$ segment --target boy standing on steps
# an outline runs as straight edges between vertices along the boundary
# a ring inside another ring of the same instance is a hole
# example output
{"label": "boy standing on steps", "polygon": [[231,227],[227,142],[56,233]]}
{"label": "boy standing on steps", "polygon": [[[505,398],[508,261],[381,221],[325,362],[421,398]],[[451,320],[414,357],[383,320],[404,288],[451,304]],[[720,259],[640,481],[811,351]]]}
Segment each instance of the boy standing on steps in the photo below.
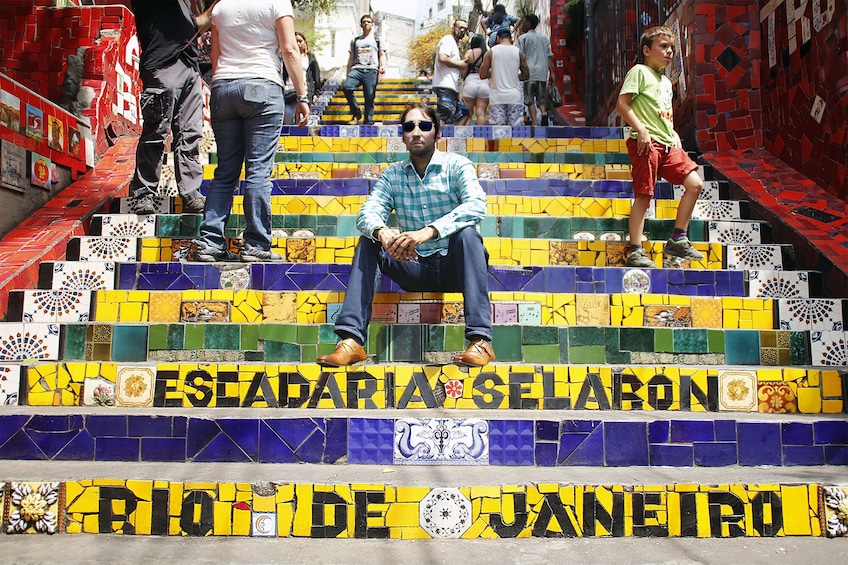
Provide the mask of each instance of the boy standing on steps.
{"label": "boy standing on steps", "polygon": [[664,254],[684,259],[700,261],[704,256],[693,248],[687,237],[687,231],[695,204],[704,184],[697,173],[697,166],[682,149],[680,138],[673,128],[672,83],[662,72],[670,64],[675,48],[675,35],[669,27],[657,26],[646,30],[641,37],[639,57],[645,62],[636,65],[626,74],[617,103],[617,111],[632,128],[631,136],[626,142],[632,167],[634,200],[629,219],[630,244],[626,261],[626,267],[651,268],[657,266],[646,254],[641,242],[646,212],[652,198],[657,177],[662,176],[671,183],[683,185],[685,190],[679,202],[673,233],[664,248]]}
{"label": "boy standing on steps", "polygon": [[[403,141],[409,152],[409,158],[389,166],[378,179],[357,216],[357,226],[362,234],[356,248],[343,305],[333,328],[341,339],[332,354],[317,357],[317,364],[330,367],[346,366],[366,360],[365,345],[374,296],[380,273],[390,277],[408,292],[462,292],[464,304],[465,336],[469,343],[468,349],[452,358],[455,364],[478,367],[483,366],[496,359],[492,348],[491,306],[488,290],[488,255],[477,227],[488,211],[486,195],[478,181],[474,165],[465,156],[435,150],[441,123],[435,108],[418,103],[406,109],[401,116]],[[397,215],[400,228],[390,228],[385,225],[392,211]]]}

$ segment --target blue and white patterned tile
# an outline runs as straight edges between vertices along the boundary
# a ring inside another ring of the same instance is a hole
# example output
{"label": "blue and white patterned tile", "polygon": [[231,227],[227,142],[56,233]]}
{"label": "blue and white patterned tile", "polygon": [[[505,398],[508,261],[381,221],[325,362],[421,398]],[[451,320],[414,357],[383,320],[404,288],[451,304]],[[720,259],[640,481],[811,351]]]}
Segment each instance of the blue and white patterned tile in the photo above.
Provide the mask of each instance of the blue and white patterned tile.
{"label": "blue and white patterned tile", "polygon": [[740,219],[741,214],[739,202],[735,201],[709,200],[699,200],[696,203],[693,212],[692,219],[701,220],[730,221]]}
{"label": "blue and white patterned tile", "polygon": [[628,269],[623,273],[622,284],[622,288],[625,293],[634,294],[647,294],[651,292],[651,278],[649,274],[646,270],[638,269]]}
{"label": "blue and white patterned tile", "polygon": [[810,330],[841,331],[845,329],[843,317],[843,300],[829,299],[798,299],[778,300],[779,328],[785,330]]}
{"label": "blue and white patterned tile", "polygon": [[82,236],[78,238],[80,247],[79,252],[79,260],[86,262],[110,261],[115,262],[137,262],[139,242],[137,238],[114,237]]}
{"label": "blue and white patterned tile", "polygon": [[101,217],[101,230],[100,235],[107,237],[155,237],[156,215],[118,214],[109,214]]}
{"label": "blue and white patterned tile", "polygon": [[[719,181],[704,181],[704,186],[699,196],[699,201],[703,201],[720,200]],[[685,191],[683,185],[673,183],[672,188],[675,200],[680,200]]]}
{"label": "blue and white patterned tile", "polygon": [[444,464],[459,465],[489,465],[489,426],[486,420],[471,418],[467,419],[411,418],[396,420],[395,425],[393,457],[395,464],[434,465]]}
{"label": "blue and white patterned tile", "polygon": [[782,253],[781,247],[777,245],[727,245],[726,250],[727,270],[783,270]]}
{"label": "blue and white patterned tile", "polygon": [[751,270],[748,274],[749,297],[764,298],[806,298],[810,297],[809,282],[809,274],[804,271],[762,270]]}
{"label": "blue and white patterned tile", "polygon": [[0,362],[7,361],[42,360],[59,360],[59,340],[60,328],[59,324],[39,323],[26,324],[22,323],[0,323]]}
{"label": "blue and white patterned tile", "polygon": [[29,323],[33,322],[56,323],[65,323],[86,322],[90,320],[91,302],[91,291],[54,290],[24,290],[23,295],[23,306],[22,321]]}
{"label": "blue and white patterned tile", "polygon": [[276,537],[277,533],[277,517],[276,513],[270,512],[252,512],[251,533],[251,537]]}
{"label": "blue and white patterned tile", "polygon": [[473,130],[474,132],[473,126],[454,126],[453,137],[458,138],[472,138],[474,135]]}
{"label": "blue and white patterned tile", "polygon": [[339,138],[359,138],[359,126],[353,125],[342,125],[339,130]]}
{"label": "blue and white patterned tile", "polygon": [[379,137],[384,138],[398,138],[398,130],[397,126],[384,126],[380,125],[382,126],[378,126]]}
{"label": "blue and white patterned tile", "polygon": [[53,262],[53,267],[50,288],[54,290],[77,290],[81,291],[102,290],[115,290],[115,263],[107,262],[61,261]]}
{"label": "blue and white patterned tile", "polygon": [[811,347],[811,357],[812,365],[848,367],[848,332],[836,331],[814,331],[810,333]]}
{"label": "blue and white patterned tile", "polygon": [[471,501],[457,488],[434,488],[419,502],[419,526],[427,532],[432,538],[460,538],[471,526],[473,522]]}
{"label": "blue and white patterned tile", "polygon": [[762,243],[761,232],[761,225],[757,222],[725,221],[711,221],[708,226],[708,233],[709,241],[715,243],[721,243],[727,245],[753,245]]}
{"label": "blue and white patterned tile", "polygon": [[496,125],[492,127],[492,135],[493,139],[507,139],[512,137],[512,127],[503,125]]}
{"label": "blue and white patterned tile", "polygon": [[19,397],[21,365],[0,365],[0,406],[9,406],[18,405],[19,401]]}

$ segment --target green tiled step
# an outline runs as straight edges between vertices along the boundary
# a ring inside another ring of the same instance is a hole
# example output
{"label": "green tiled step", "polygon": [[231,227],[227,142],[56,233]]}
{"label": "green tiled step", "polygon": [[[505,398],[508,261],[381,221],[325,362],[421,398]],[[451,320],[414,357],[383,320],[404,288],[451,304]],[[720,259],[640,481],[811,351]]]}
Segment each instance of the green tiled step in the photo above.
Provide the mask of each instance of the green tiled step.
{"label": "green tiled step", "polygon": [[[625,241],[628,234],[628,220],[624,218],[612,218],[520,216],[487,216],[480,224],[481,235],[487,237]],[[136,220],[130,215],[97,215],[92,218],[91,235],[104,235],[102,221],[106,221],[112,226],[124,226],[115,230],[106,230],[105,235],[115,236],[123,231],[127,235],[132,233],[174,238],[198,237],[202,216],[198,214],[158,214],[154,232],[135,230],[131,227]],[[277,232],[276,237],[294,236],[297,232],[308,231],[312,235],[322,237],[351,237],[361,235],[355,227],[355,216],[349,215],[335,216],[311,214],[297,215],[272,215],[272,230],[284,230],[287,235]],[[665,241],[672,235],[674,219],[646,219],[644,234],[648,240]],[[709,242],[711,219],[693,219],[689,225],[688,238],[694,242]],[[227,237],[236,238],[247,226],[242,214],[231,214],[224,232]],[[761,222],[741,220],[741,227],[746,228]],[[389,226],[396,226],[395,216],[391,216]],[[736,220],[722,220],[730,224]],[[299,236],[309,236],[302,232]]]}
{"label": "green tiled step", "polygon": [[[803,413],[808,414],[839,413],[843,410],[845,393],[839,372],[835,369],[749,367],[749,369],[673,364],[645,367],[603,366],[592,364],[552,365],[495,364],[482,368],[463,369],[454,365],[363,365],[331,370],[312,364],[253,363],[219,359],[208,362],[187,360],[152,363],[75,362],[25,364],[13,378],[20,378],[22,398],[31,406],[62,406],[97,405],[91,387],[113,384],[122,388],[118,401],[129,397],[123,390],[127,379],[143,382],[144,397],[137,404],[120,403],[124,406],[151,406],[159,408],[259,408],[276,407],[333,409],[426,409],[445,408],[455,410],[623,410],[630,411]],[[756,401],[758,387],[779,392],[789,404]]]}
{"label": "green tiled step", "polygon": [[[495,325],[493,329],[493,346],[499,363],[597,364],[632,365],[681,363],[688,365],[727,365],[800,367],[815,364],[840,363],[840,351],[822,353],[822,342],[844,338],[844,332],[812,332],[808,331],[586,326],[578,327]],[[42,360],[89,360],[135,362],[181,360],[203,362],[231,360],[289,363],[311,363],[317,355],[331,353],[338,339],[331,324],[223,323],[116,324],[68,323],[50,327],[46,324],[23,324],[6,322],[0,325],[0,331],[11,336],[27,334],[28,339],[42,339],[38,347],[27,345],[26,353]],[[450,361],[450,353],[464,350],[464,326],[444,324],[389,324],[371,323],[367,350],[381,362],[408,363],[444,363]]]}

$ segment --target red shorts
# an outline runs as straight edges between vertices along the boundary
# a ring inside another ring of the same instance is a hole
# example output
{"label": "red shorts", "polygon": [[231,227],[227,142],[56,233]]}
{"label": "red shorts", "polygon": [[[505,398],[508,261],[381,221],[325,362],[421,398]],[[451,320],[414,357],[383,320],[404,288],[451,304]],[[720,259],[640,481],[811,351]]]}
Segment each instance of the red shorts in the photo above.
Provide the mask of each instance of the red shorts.
{"label": "red shorts", "polygon": [[644,195],[653,196],[655,183],[659,176],[674,184],[682,184],[685,178],[692,172],[697,170],[698,166],[686,153],[682,148],[678,147],[669,148],[653,140],[648,154],[637,155],[637,144],[635,139],[629,138],[626,142],[629,156],[632,166],[633,189],[634,195]]}

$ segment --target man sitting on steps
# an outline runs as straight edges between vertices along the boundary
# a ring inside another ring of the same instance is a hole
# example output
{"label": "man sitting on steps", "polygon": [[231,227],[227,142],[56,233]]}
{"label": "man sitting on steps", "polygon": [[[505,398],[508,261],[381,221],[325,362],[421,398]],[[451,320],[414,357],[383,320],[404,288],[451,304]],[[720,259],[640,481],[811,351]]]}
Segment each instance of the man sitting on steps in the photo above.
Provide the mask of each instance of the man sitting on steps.
{"label": "man sitting on steps", "polygon": [[[410,292],[462,292],[464,301],[465,335],[470,343],[466,350],[453,358],[455,363],[468,366],[483,366],[496,359],[491,344],[491,307],[488,291],[488,255],[477,227],[487,211],[486,195],[478,181],[474,165],[464,156],[436,151],[435,147],[440,127],[438,114],[433,107],[417,103],[407,108],[401,116],[403,141],[409,152],[409,159],[391,165],[382,173],[363,205],[357,218],[357,226],[362,234],[356,249],[343,305],[335,324],[335,331],[341,339],[332,354],[317,357],[317,363],[324,366],[344,366],[367,360],[365,345],[379,270]],[[385,227],[392,210],[397,214],[400,229]]]}

